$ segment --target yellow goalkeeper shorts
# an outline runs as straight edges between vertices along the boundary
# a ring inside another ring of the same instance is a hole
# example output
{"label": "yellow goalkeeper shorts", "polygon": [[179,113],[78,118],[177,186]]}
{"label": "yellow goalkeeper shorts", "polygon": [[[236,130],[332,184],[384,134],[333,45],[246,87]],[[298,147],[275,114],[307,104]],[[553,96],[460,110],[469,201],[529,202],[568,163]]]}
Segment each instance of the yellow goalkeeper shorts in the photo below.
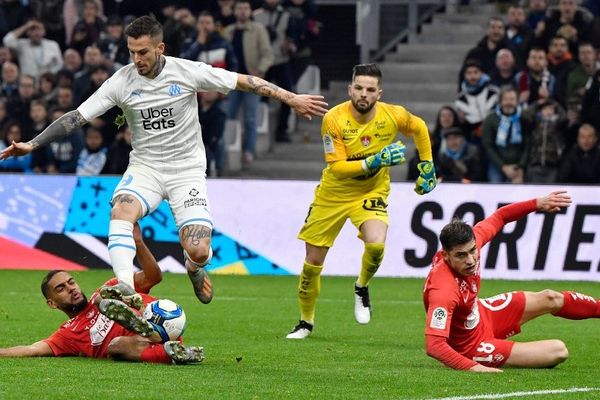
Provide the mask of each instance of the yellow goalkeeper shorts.
{"label": "yellow goalkeeper shorts", "polygon": [[350,218],[353,225],[360,229],[360,227],[366,220],[381,220],[388,226],[387,197],[376,193],[370,193],[354,201],[336,202],[327,200],[322,197],[317,195],[310,207],[304,225],[299,233],[298,238],[312,245],[322,247],[332,247],[335,240],[347,219]]}

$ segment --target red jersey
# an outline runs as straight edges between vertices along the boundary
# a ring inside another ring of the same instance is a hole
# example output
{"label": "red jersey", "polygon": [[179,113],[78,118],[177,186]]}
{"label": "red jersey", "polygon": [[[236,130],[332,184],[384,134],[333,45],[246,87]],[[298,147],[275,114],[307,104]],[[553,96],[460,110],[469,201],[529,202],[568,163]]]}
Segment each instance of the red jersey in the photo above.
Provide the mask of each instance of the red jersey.
{"label": "red jersey", "polygon": [[[93,303],[99,294],[97,290],[92,295],[85,309],[76,316],[62,324],[59,329],[49,337],[43,341],[49,345],[55,356],[83,356],[97,358],[107,358],[107,347],[113,339],[120,336],[132,336],[137,335],[133,332],[129,331],[117,323],[100,313],[98,307]],[[142,294],[144,305],[156,299],[146,294]],[[105,285],[115,285],[118,281],[114,278],[105,283]]]}
{"label": "red jersey", "polygon": [[[425,283],[423,299],[427,314],[425,334],[447,338],[448,344],[457,352],[463,354],[469,349],[479,344],[489,333],[481,322],[478,306],[478,295],[480,287],[480,266],[478,261],[475,274],[468,276],[464,276],[457,273],[445,262],[439,250],[433,258],[433,265]],[[489,217],[475,225],[473,229],[478,253],[483,246],[491,240],[508,223],[519,219],[536,210],[536,199],[514,203],[499,209]]]}

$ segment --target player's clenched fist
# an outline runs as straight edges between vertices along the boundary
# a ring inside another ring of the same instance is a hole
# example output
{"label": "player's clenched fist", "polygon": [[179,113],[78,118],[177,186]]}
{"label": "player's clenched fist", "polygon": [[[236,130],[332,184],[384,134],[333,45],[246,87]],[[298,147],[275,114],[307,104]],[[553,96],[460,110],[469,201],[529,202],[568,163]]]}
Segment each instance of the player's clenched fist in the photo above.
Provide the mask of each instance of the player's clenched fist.
{"label": "player's clenched fist", "polygon": [[400,164],[406,162],[405,155],[405,147],[400,141],[386,146],[379,152],[369,157],[364,160],[364,167],[369,171],[374,171],[382,167],[388,167]]}

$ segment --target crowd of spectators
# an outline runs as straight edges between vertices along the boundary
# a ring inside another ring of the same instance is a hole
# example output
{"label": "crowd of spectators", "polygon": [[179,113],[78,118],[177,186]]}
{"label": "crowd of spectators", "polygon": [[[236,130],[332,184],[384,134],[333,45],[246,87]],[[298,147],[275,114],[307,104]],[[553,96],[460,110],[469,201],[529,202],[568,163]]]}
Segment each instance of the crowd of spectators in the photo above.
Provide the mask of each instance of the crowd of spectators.
{"label": "crowd of spectators", "polygon": [[[442,181],[468,182],[553,183],[600,183],[600,150],[597,142],[600,129],[600,20],[597,1],[558,0],[555,5],[548,4],[548,0],[530,0],[522,4],[517,2],[509,5],[505,18],[495,17],[489,19],[485,35],[465,56],[460,72],[458,92],[454,104],[443,107],[439,112],[435,127],[431,132],[435,163],[438,175]],[[416,179],[415,158],[409,166],[408,179]]]}
{"label": "crowd of spectators", "polygon": [[[1,76],[0,99],[0,150],[14,141],[26,141],[36,136],[61,115],[76,108],[118,69],[131,62],[123,28],[137,16],[152,14],[163,24],[166,55],[204,62],[214,66],[267,78],[290,91],[309,64],[313,63],[310,47],[319,32],[314,0],[225,0],[162,0],[154,2],[135,0],[3,0],[0,4],[0,60]],[[0,172],[75,173],[79,175],[122,174],[126,168],[131,147],[131,133],[126,125],[120,127],[114,122],[121,112],[117,107],[93,121],[81,131],[34,151],[29,157],[13,158],[0,162]],[[243,109],[243,159],[245,164],[251,163],[255,157],[258,96],[235,91],[226,98],[217,93],[198,93],[198,108],[209,164],[208,175],[220,175],[224,172],[225,148],[223,136],[226,118],[237,118],[239,109]],[[274,138],[276,142],[289,142],[288,129],[289,107],[280,107]]]}

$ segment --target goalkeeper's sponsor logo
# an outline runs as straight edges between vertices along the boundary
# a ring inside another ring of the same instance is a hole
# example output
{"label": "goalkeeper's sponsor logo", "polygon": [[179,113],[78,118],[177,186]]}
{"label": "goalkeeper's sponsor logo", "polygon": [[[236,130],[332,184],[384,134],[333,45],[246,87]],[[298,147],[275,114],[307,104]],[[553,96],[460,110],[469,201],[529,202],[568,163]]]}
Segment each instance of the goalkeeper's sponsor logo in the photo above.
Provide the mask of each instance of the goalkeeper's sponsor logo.
{"label": "goalkeeper's sponsor logo", "polygon": [[140,115],[142,119],[142,125],[145,130],[157,130],[176,127],[175,119],[167,119],[173,117],[173,107],[160,109],[151,107],[145,110],[140,110]]}
{"label": "goalkeeper's sponsor logo", "polygon": [[438,307],[433,310],[433,311],[430,323],[430,328],[436,329],[445,330],[446,326],[447,319],[448,313],[446,309],[442,307]]}
{"label": "goalkeeper's sponsor logo", "polygon": [[326,153],[335,153],[335,151],[332,137],[331,136],[328,132],[327,134],[323,135],[323,139],[324,151]]}
{"label": "goalkeeper's sponsor logo", "polygon": [[386,209],[388,205],[385,202],[382,197],[378,197],[374,198],[364,199],[362,208],[369,211],[374,211],[378,212],[387,213]]}

